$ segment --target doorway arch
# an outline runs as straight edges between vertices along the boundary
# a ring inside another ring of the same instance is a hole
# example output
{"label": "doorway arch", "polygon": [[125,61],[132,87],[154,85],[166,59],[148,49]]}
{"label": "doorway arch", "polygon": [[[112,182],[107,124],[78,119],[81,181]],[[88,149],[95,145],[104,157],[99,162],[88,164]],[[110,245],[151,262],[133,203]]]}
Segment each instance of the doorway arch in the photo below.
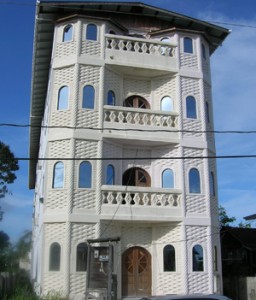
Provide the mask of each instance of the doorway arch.
{"label": "doorway arch", "polygon": [[133,95],[125,99],[124,104],[125,107],[139,108],[146,109],[150,109],[150,106],[148,102],[145,98],[142,97],[137,95]]}
{"label": "doorway arch", "polygon": [[151,255],[144,247],[135,246],[128,249],[123,253],[122,258],[122,296],[136,297],[139,296],[151,296],[152,273],[151,268]]}
{"label": "doorway arch", "polygon": [[136,167],[134,167],[125,171],[122,178],[122,185],[129,186],[148,187],[152,186],[151,185],[151,180],[150,176],[144,169]]}

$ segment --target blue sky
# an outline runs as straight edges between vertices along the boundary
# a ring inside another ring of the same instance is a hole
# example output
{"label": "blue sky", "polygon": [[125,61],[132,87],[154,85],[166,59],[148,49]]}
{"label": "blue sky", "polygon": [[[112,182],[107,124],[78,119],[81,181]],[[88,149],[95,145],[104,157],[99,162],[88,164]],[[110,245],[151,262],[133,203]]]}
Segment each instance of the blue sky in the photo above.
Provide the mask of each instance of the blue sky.
{"label": "blue sky", "polygon": [[[233,31],[220,48],[213,54],[211,59],[214,111],[215,130],[256,130],[255,114],[256,110],[256,72],[256,0],[224,0],[220,1],[212,0],[148,0],[143,3],[156,6],[210,22],[216,23]],[[35,0],[11,1],[0,1],[0,17],[1,21],[0,32],[1,39],[0,56],[1,123],[28,124],[29,120],[31,77],[35,4]],[[248,158],[244,159],[221,159],[217,160],[218,170],[219,203],[225,207],[230,216],[235,216],[239,222],[245,216],[256,213],[256,158]],[[17,173],[17,181],[9,187],[12,194],[1,200],[0,204],[5,212],[4,219],[0,224],[0,230],[4,230],[14,242],[26,230],[31,230],[33,199],[33,190],[28,190],[28,161],[20,161],[20,169]],[[256,154],[256,134],[216,134],[216,143],[217,155],[243,155]],[[9,145],[17,157],[28,157],[29,130],[25,128],[19,128],[0,126],[0,140]]]}

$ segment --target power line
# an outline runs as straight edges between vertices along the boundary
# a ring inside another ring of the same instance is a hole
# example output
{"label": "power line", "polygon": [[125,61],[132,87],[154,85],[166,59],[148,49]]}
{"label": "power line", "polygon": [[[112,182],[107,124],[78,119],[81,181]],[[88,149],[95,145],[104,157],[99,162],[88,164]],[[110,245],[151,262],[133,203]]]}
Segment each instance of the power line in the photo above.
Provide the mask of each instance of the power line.
{"label": "power line", "polygon": [[[256,154],[252,154],[250,155],[228,155],[206,156],[190,156],[168,157],[116,157],[74,157],[70,158],[66,157],[39,158],[19,157],[13,158],[20,161],[82,161],[88,160],[95,161],[109,161],[107,160],[115,161],[136,160],[183,160],[210,159],[233,159],[252,158],[256,158]],[[11,158],[0,157],[0,160],[5,161],[11,160],[9,159]]]}
{"label": "power line", "polygon": [[[233,23],[222,21],[224,22],[218,21],[211,20],[213,21],[206,20],[202,20],[203,22],[207,22],[207,23],[224,25],[229,26],[240,27],[247,28],[251,28],[255,29],[256,27],[256,25],[252,25],[237,23]],[[36,7],[37,5],[37,4],[26,2],[5,1],[0,1],[0,5],[4,5],[23,6],[27,6]],[[43,4],[47,4],[48,7],[52,7],[55,8],[60,7],[60,5],[54,5],[49,3],[45,3]],[[61,5],[61,9],[62,8],[70,8],[69,6]],[[146,17],[147,15],[152,17],[152,15],[144,14]],[[161,7],[160,9],[164,9],[168,11],[169,10]],[[176,19],[181,19],[177,16],[175,16]],[[79,12],[81,10],[80,6],[79,8]],[[133,13],[129,13],[133,15],[135,14]],[[114,12],[117,13],[121,13],[119,12]],[[126,14],[129,14],[127,11]],[[75,11],[75,8],[71,8],[74,9]],[[96,8],[95,10],[97,10]],[[182,14],[181,12],[180,14]]]}
{"label": "power line", "polygon": [[64,126],[58,125],[54,126],[46,125],[36,125],[24,124],[4,123],[0,123],[0,127],[6,127],[27,128],[35,128],[56,129],[62,129],[81,130],[110,131],[108,130],[117,131],[128,131],[149,132],[166,132],[187,133],[206,133],[227,134],[256,134],[256,130],[200,130],[184,130],[172,129],[172,127],[169,128],[171,129],[145,129],[131,128],[127,128],[121,129],[123,128],[103,127],[97,127],[75,126]]}

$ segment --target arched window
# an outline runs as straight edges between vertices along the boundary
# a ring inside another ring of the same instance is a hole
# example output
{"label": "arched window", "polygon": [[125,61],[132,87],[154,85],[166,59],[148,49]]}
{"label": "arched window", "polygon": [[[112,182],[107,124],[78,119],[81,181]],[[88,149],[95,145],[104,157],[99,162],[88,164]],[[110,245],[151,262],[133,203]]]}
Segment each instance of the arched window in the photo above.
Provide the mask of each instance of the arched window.
{"label": "arched window", "polygon": [[85,85],[83,89],[83,99],[82,108],[90,109],[94,109],[95,95],[95,91],[94,87],[90,85]]}
{"label": "arched window", "polygon": [[192,55],[193,51],[193,42],[191,38],[187,37],[185,37],[184,40],[184,52],[187,53],[191,53]]}
{"label": "arched window", "polygon": [[108,90],[107,99],[107,105],[115,105],[115,95],[113,91],[111,89],[109,92]]}
{"label": "arched window", "polygon": [[106,175],[106,184],[109,185],[114,185],[115,181],[115,171],[113,165],[109,164],[108,166],[107,164]]}
{"label": "arched window", "polygon": [[57,109],[59,110],[63,110],[68,108],[68,98],[69,90],[67,86],[64,86],[59,89],[58,98],[58,102]]}
{"label": "arched window", "polygon": [[76,271],[87,271],[87,263],[88,247],[86,243],[81,243],[77,246],[76,257]]}
{"label": "arched window", "polygon": [[173,171],[170,169],[165,169],[162,173],[162,188],[174,188],[174,178]]}
{"label": "arched window", "polygon": [[189,193],[201,193],[200,180],[200,175],[199,171],[195,168],[191,168],[189,172]]}
{"label": "arched window", "polygon": [[97,26],[94,24],[88,24],[86,30],[86,40],[98,41],[97,40]]}
{"label": "arched window", "polygon": [[204,44],[202,42],[202,56],[205,60],[206,58],[206,49]]}
{"label": "arched window", "polygon": [[205,107],[206,119],[207,123],[210,123],[210,119],[209,108],[209,103],[207,102],[205,102]]}
{"label": "arched window", "polygon": [[[166,46],[162,45],[164,46],[161,46],[161,54],[166,56],[170,56],[170,48]],[[161,39],[161,42],[168,43],[170,43],[170,39],[167,37],[165,37]]]}
{"label": "arched window", "polygon": [[203,249],[201,245],[195,245],[192,250],[192,255],[193,267],[193,271],[204,271],[204,264]]}
{"label": "arched window", "polygon": [[72,40],[73,32],[73,26],[69,24],[70,25],[65,26],[64,30],[63,31],[63,42],[71,41]]}
{"label": "arched window", "polygon": [[167,96],[166,96],[162,98],[161,103],[161,109],[162,111],[166,111],[170,112],[174,110],[173,103],[173,101],[171,97]]}
{"label": "arched window", "polygon": [[142,97],[137,95],[132,95],[134,96],[131,96],[126,99],[125,98],[124,105],[126,107],[138,108],[149,109],[150,107],[150,106],[147,100]]}
{"label": "arched window", "polygon": [[214,271],[218,271],[218,257],[217,248],[218,247],[214,246],[214,256],[213,254],[214,258],[213,256],[214,260]]}
{"label": "arched window", "polygon": [[79,183],[78,187],[81,188],[91,188],[92,176],[92,170],[91,163],[87,161],[83,161],[85,162],[81,162],[79,168]]}
{"label": "arched window", "polygon": [[63,162],[59,161],[54,165],[53,174],[53,180],[52,187],[55,188],[63,188],[64,184],[64,166]]}
{"label": "arched window", "polygon": [[175,248],[171,245],[166,245],[163,250],[163,260],[164,272],[169,272],[176,271],[176,263],[175,252]]}
{"label": "arched window", "polygon": [[49,266],[49,270],[52,271],[59,271],[60,269],[60,262],[61,252],[61,248],[59,244],[55,242],[56,243],[51,244],[50,249]]}
{"label": "arched window", "polygon": [[210,172],[210,196],[213,196],[214,198],[215,194],[215,182],[214,173],[212,172]]}
{"label": "arched window", "polygon": [[196,101],[194,97],[192,96],[188,96],[186,99],[186,117],[189,118],[195,119],[197,118],[196,107]]}

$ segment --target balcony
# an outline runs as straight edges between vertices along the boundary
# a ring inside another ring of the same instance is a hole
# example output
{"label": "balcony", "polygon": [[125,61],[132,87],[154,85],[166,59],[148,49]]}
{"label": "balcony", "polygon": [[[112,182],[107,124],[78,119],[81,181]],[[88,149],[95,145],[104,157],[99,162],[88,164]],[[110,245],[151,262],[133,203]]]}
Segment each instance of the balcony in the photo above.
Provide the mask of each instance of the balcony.
{"label": "balcony", "polygon": [[126,220],[158,222],[171,221],[180,221],[182,216],[181,201],[181,190],[172,189],[152,188],[146,187],[124,186],[110,186],[104,185],[102,188],[102,195],[101,218],[104,219],[111,219],[114,215],[116,220]]}
{"label": "balcony", "polygon": [[[104,107],[104,128],[109,130],[105,130],[105,137],[119,138],[121,139],[124,135],[124,130],[126,139],[138,139],[144,141],[151,141],[152,144],[155,141],[175,142],[174,143],[178,142],[179,135],[178,134],[178,113],[173,112],[153,111],[155,110],[135,108],[106,105]],[[161,135],[158,134],[161,130]]]}
{"label": "balcony", "polygon": [[[155,76],[163,74],[167,72],[176,72],[177,70],[176,45],[152,39],[143,39],[116,35],[106,34],[105,37],[106,49],[105,55],[106,63],[117,66],[122,66],[122,72],[134,74],[134,68],[139,68],[142,70],[136,70],[136,75]],[[144,73],[139,75],[138,72]],[[150,73],[147,69],[151,69]]]}

